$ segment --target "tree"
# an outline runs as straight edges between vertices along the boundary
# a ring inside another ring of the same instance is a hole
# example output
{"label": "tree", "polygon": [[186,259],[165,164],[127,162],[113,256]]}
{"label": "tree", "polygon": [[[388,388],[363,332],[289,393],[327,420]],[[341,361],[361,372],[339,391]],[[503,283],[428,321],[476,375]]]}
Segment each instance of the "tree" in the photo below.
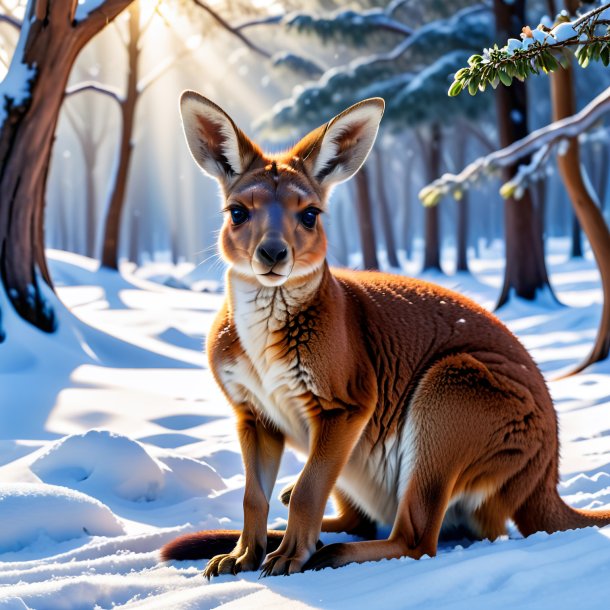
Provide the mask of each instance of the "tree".
{"label": "tree", "polygon": [[384,235],[388,263],[391,267],[398,268],[400,267],[396,251],[396,246],[394,232],[394,224],[392,220],[392,213],[386,190],[386,185],[384,181],[385,173],[385,166],[381,150],[377,149],[372,155],[376,170],[376,198],[378,203],[379,213]]}
{"label": "tree", "polygon": [[370,183],[368,166],[364,165],[356,175],[355,178],[357,206],[358,224],[360,231],[361,242],[363,257],[363,264],[365,269],[379,269],[376,248],[376,242],[374,230],[373,217],[370,195]]}
{"label": "tree", "polygon": [[[535,299],[538,292],[542,290],[551,290],[545,263],[542,229],[539,217],[536,213],[531,190],[526,188],[521,195],[518,204],[513,196],[507,197],[504,206],[505,232],[505,268],[503,286],[497,302],[496,309],[507,303],[512,293],[516,296],[529,300]],[[528,134],[527,113],[527,90],[524,82],[516,82],[511,88],[498,88],[496,95],[500,145],[504,147]],[[523,22],[525,17],[525,0],[517,0],[509,3],[502,0],[494,0],[494,11],[496,19],[496,31],[499,39],[507,39],[511,32]],[[504,167],[503,177],[506,182],[513,177],[517,167]]]}
{"label": "tree", "polygon": [[[366,97],[379,96],[386,100],[386,110],[382,126],[383,130],[398,132],[410,129],[416,130],[426,172],[431,179],[439,175],[441,165],[440,142],[444,125],[459,115],[470,119],[481,118],[488,106],[487,101],[464,100],[461,106],[449,111],[445,93],[449,76],[462,65],[477,46],[489,42],[491,15],[485,6],[455,1],[448,3],[433,3],[420,8],[425,20],[419,23],[413,12],[405,9],[405,2],[391,2],[385,8],[362,11],[342,11],[323,16],[301,13],[292,14],[274,23],[315,35],[322,41],[340,41],[352,47],[366,47],[369,54],[340,67],[334,67],[324,72],[318,80],[298,89],[291,98],[277,105],[272,113],[260,121],[269,132],[295,126],[302,129],[336,114],[346,106]],[[432,209],[425,212],[426,253],[424,267],[428,269],[440,269],[440,240],[438,212]]]}
{"label": "tree", "polygon": [[47,332],[53,331],[56,325],[55,315],[42,296],[39,278],[51,286],[44,250],[44,216],[45,186],[56,125],[70,71],[80,51],[88,41],[128,6],[131,0],[104,0],[79,4],[78,0],[29,0],[17,45],[6,77],[0,85],[0,93],[3,103],[0,120],[0,280],[12,304],[21,317]]}
{"label": "tree", "polygon": [[[183,58],[192,54],[198,47],[186,45],[182,34],[174,32],[176,38],[183,48],[174,55],[169,57],[149,73],[141,76],[140,61],[145,36],[152,23],[156,10],[151,13],[144,23],[141,22],[140,0],[134,0],[130,6],[128,13],[127,31],[122,41],[124,45],[127,58],[127,74],[124,91],[120,93],[102,83],[89,81],[71,87],[65,94],[72,96],[85,91],[92,91],[106,96],[117,104],[119,110],[121,123],[117,154],[116,170],[112,178],[110,194],[105,216],[102,242],[101,263],[105,267],[117,270],[119,261],[119,243],[123,214],[134,147],[134,130],[138,105],[143,95],[170,69]],[[270,54],[250,41],[248,37],[238,31],[208,5],[200,0],[192,0],[192,5],[213,19],[215,23],[235,37],[248,48],[260,56],[270,59]]]}
{"label": "tree", "polygon": [[[476,55],[470,58],[468,67],[457,72],[449,95],[457,95],[466,87],[473,94],[489,85],[496,86],[501,82],[508,87],[514,78],[521,80],[540,72],[551,73],[552,102],[554,123],[507,147],[473,163],[456,176],[447,176],[423,190],[420,195],[427,205],[435,204],[447,192],[457,189],[461,191],[463,185],[484,167],[490,169],[509,166],[519,160],[526,158],[526,165],[520,167],[515,176],[500,189],[505,196],[519,195],[527,182],[532,180],[559,140],[569,140],[566,149],[557,161],[564,184],[570,196],[575,214],[588,238],[600,272],[604,300],[600,323],[591,353],[572,372],[578,372],[593,363],[607,358],[610,351],[610,231],[582,173],[577,136],[605,112],[610,111],[610,88],[604,91],[579,113],[575,113],[575,107],[571,49],[576,48],[575,55],[581,66],[586,67],[590,61],[599,59],[606,65],[610,65],[610,37],[606,31],[607,22],[599,17],[610,5],[606,4],[572,20],[566,15],[560,15],[552,30],[541,25],[535,30],[524,28],[521,40],[511,38],[504,48],[495,47],[484,56]],[[531,161],[527,162],[528,155],[532,155]],[[568,8],[575,8],[571,3]]]}

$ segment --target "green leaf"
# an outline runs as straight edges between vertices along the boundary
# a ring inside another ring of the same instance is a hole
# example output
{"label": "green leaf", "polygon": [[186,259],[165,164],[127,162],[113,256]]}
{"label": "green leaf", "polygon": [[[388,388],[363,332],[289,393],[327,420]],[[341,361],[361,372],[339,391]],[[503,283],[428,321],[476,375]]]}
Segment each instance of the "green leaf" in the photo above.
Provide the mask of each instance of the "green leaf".
{"label": "green leaf", "polygon": [[460,81],[456,80],[452,84],[449,89],[448,94],[450,97],[454,97],[460,94],[462,91],[464,87],[464,83]]}
{"label": "green leaf", "polygon": [[498,72],[498,76],[501,82],[506,86],[510,86],[512,83],[512,79],[504,70],[500,69]]}
{"label": "green leaf", "polygon": [[549,52],[547,52],[543,55],[545,55],[545,60],[547,68],[550,71],[555,71],[559,69],[559,64],[554,56]]}
{"label": "green leaf", "polygon": [[600,42],[595,42],[592,46],[590,55],[592,60],[598,61],[600,58],[601,46],[602,46]]}

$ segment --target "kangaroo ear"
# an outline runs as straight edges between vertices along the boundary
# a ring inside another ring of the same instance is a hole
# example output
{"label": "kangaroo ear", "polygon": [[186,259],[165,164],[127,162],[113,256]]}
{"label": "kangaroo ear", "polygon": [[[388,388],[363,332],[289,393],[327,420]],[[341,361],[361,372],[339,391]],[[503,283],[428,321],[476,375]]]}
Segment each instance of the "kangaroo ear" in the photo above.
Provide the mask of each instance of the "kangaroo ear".
{"label": "kangaroo ear", "polygon": [[383,98],[370,98],[353,105],[335,117],[328,123],[313,131],[300,141],[293,150],[294,154],[302,158],[312,175],[324,188],[346,180],[356,173],[366,159],[374,143],[384,110],[385,104]]}
{"label": "kangaroo ear", "polygon": [[256,156],[261,154],[257,146],[242,132],[222,109],[206,98],[193,91],[185,91],[180,98],[180,107],[185,135],[191,153],[195,161],[206,173],[220,181],[224,186],[228,186],[234,179],[248,168]]}

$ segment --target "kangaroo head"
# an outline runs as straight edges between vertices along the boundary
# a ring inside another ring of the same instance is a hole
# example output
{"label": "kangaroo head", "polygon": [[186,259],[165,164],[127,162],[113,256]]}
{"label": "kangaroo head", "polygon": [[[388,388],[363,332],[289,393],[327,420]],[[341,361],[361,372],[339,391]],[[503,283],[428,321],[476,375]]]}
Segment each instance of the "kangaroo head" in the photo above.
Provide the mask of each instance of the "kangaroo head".
{"label": "kangaroo head", "polygon": [[351,107],[307,135],[291,149],[281,154],[267,155],[242,132],[221,108],[195,92],[185,91],[181,98],[181,112],[187,143],[196,162],[206,173],[218,180],[223,192],[225,217],[219,240],[221,253],[226,262],[241,275],[250,278],[264,286],[280,286],[289,279],[310,275],[320,268],[326,257],[326,238],[319,215],[325,211],[330,190],[334,185],[350,178],[363,164],[374,142],[384,108],[384,101],[380,98],[367,99]]}

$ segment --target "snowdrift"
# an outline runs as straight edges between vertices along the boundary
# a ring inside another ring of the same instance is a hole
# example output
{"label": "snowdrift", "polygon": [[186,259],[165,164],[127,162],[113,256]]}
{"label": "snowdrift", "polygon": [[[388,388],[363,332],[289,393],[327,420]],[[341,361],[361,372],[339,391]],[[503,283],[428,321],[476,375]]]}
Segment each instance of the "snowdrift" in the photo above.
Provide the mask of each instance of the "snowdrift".
{"label": "snowdrift", "polygon": [[[220,577],[207,584],[200,574],[205,562],[160,564],[158,548],[180,533],[212,527],[241,528],[244,472],[231,414],[206,365],[201,346],[222,296],[213,292],[198,293],[172,288],[189,280],[167,281],[167,270],[139,270],[135,276],[99,271],[91,260],[53,252],[51,264],[59,295],[73,312],[56,302],[61,325],[58,336],[48,336],[19,323],[3,301],[3,323],[10,330],[0,355],[0,609],[173,608],[350,608],[530,608],[538,610],[569,608],[607,609],[610,597],[610,528],[533,535],[524,540],[513,526],[503,539],[468,544],[465,540],[442,545],[436,558],[402,559],[260,580],[257,573]],[[560,494],[574,507],[593,508],[610,507],[610,363],[602,363],[573,378],[552,381],[554,374],[585,356],[593,338],[601,301],[598,278],[592,261],[569,262],[553,257],[553,281],[567,307],[555,305],[545,294],[535,303],[512,302],[500,315],[528,347],[547,375],[560,420],[562,449]],[[474,262],[475,276],[426,276],[463,292],[491,308],[500,278],[500,259],[492,257]],[[299,475],[304,457],[287,450],[273,495]],[[287,511],[274,496],[268,517],[272,528],[284,525]],[[323,541],[348,540],[347,535],[325,535]],[[163,286],[149,281],[146,277],[165,277]]]}

